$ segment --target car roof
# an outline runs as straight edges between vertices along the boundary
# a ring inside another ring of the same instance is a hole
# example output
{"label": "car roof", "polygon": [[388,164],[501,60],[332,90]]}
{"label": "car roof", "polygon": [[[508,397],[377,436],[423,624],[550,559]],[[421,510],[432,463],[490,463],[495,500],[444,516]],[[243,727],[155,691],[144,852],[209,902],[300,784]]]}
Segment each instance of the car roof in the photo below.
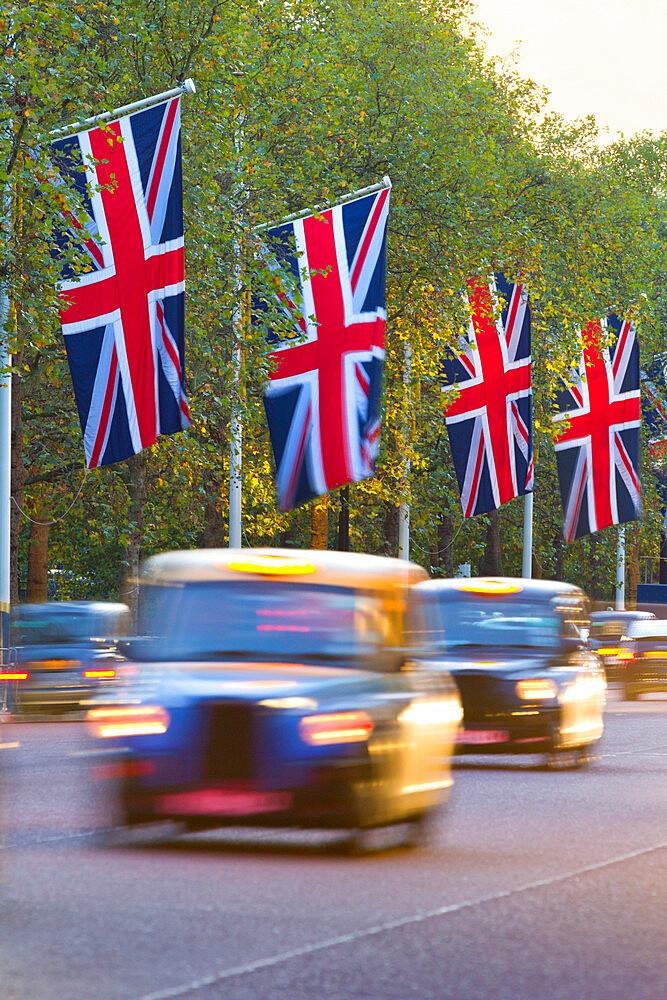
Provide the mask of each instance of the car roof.
{"label": "car roof", "polygon": [[636,620],[650,620],[655,619],[655,615],[651,612],[631,610],[610,610],[593,612],[591,616],[592,621],[600,621],[617,620],[621,621]]}
{"label": "car roof", "polygon": [[658,619],[652,620],[644,620],[634,621],[630,624],[629,633],[630,638],[655,637],[667,637],[667,620]]}
{"label": "car roof", "polygon": [[65,601],[61,602],[49,601],[48,602],[13,605],[12,612],[17,616],[29,616],[69,614],[101,614],[118,615],[130,612],[128,606],[122,603],[99,601]]}
{"label": "car roof", "polygon": [[503,587],[509,588],[504,592],[510,594],[521,593],[522,596],[538,600],[547,600],[561,596],[576,598],[585,598],[585,592],[574,585],[557,581],[541,580],[494,576],[490,577],[463,577],[429,580],[418,585],[418,589],[429,592],[444,591],[456,592],[462,591],[474,594],[475,592],[491,594],[490,587],[498,586],[498,596],[504,596]]}
{"label": "car roof", "polygon": [[143,566],[140,580],[145,583],[238,580],[244,577],[248,579],[279,579],[284,582],[304,583],[333,586],[366,587],[385,589],[410,585],[429,578],[424,569],[411,561],[358,553],[318,550],[284,549],[260,547],[244,549],[211,549],[168,552],[148,558]]}

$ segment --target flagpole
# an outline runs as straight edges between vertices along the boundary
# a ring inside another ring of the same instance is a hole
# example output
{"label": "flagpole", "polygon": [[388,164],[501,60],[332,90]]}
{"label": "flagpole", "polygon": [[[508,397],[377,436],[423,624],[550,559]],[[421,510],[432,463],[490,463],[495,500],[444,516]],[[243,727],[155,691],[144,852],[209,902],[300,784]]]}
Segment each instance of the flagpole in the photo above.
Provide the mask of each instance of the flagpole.
{"label": "flagpole", "polygon": [[533,505],[534,493],[531,491],[525,494],[524,499],[523,542],[522,577],[528,579],[532,578],[532,559],[533,537]]}
{"label": "flagpole", "polygon": [[615,610],[625,610],[625,525],[618,525],[617,551],[616,568],[616,583],[615,606]]}
{"label": "flagpole", "polygon": [[241,177],[237,189],[238,229],[235,233],[233,247],[233,269],[234,305],[232,315],[232,372],[233,384],[231,396],[230,436],[229,521],[228,543],[230,548],[240,548],[242,544],[242,443],[243,429],[241,411],[242,358],[242,345],[244,326],[244,263],[242,227],[242,210],[245,197],[245,187],[242,175],[242,153],[244,141],[244,113],[239,112],[234,140],[237,159],[236,168]]}
{"label": "flagpole", "polygon": [[176,87],[162,93],[148,97],[106,112],[101,113],[85,120],[49,131],[49,136],[60,136],[65,137],[90,128],[95,125],[111,119],[115,119],[124,115],[170,99],[185,93],[194,94],[196,90],[193,80],[189,77]]}
{"label": "flagpole", "polygon": [[326,203],[302,210],[281,218],[279,222],[272,221],[260,224],[252,229],[252,233],[257,233],[269,228],[273,228],[308,216],[324,212],[334,207],[381,190],[392,187],[391,179],[386,174],[381,181],[342,196],[333,203]]}
{"label": "flagpole", "polygon": [[[9,334],[7,330],[9,314],[9,297],[6,279],[0,283],[0,664],[8,661],[10,596],[11,488],[11,401],[12,397],[11,366],[12,359],[9,348]],[[9,230],[11,226],[11,192],[8,185],[3,195],[1,204],[3,221],[9,238]]]}
{"label": "flagpole", "polygon": [[[410,559],[410,506],[404,500],[399,506],[398,541],[398,558]],[[408,431],[410,424],[410,387],[412,364],[411,342],[406,340],[405,345],[403,378],[405,395],[404,399],[405,406],[404,427],[404,444],[407,452],[407,445]],[[403,496],[408,492],[410,468],[410,459],[406,456],[404,460],[403,485]]]}

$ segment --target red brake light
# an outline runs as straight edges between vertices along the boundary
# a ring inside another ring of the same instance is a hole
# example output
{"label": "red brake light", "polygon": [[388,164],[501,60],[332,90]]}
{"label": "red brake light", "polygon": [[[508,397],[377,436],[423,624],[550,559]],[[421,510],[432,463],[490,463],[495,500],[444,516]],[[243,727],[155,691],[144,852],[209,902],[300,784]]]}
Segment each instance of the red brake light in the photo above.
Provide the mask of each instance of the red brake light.
{"label": "red brake light", "polygon": [[0,681],[17,681],[29,679],[29,673],[24,671],[0,671]]}
{"label": "red brake light", "polygon": [[84,671],[84,678],[91,679],[110,679],[115,677],[116,673],[115,669],[92,669]]}

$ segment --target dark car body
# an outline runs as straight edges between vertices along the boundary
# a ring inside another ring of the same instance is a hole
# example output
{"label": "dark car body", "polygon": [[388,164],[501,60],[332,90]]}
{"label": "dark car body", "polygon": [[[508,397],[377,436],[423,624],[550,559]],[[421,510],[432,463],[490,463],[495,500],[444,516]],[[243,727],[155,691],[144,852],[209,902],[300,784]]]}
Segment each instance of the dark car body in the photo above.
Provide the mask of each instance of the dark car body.
{"label": "dark car body", "polygon": [[577,751],[583,761],[586,749],[602,736],[605,693],[605,675],[597,656],[586,647],[585,634],[588,623],[587,596],[576,587],[559,583],[506,578],[432,580],[415,587],[422,600],[426,625],[425,642],[430,643],[438,661],[444,664],[458,685],[463,707],[463,728],[459,735],[458,750],[464,753],[545,753],[552,756],[564,751]]}
{"label": "dark car body", "polygon": [[589,647],[597,653],[604,665],[608,682],[616,682],[622,679],[624,673],[622,662],[618,659],[622,638],[627,635],[630,628],[635,621],[646,621],[655,619],[655,615],[649,612],[629,610],[609,610],[592,613],[589,635]]}
{"label": "dark car body", "polygon": [[117,639],[126,631],[129,612],[127,605],[109,602],[73,601],[18,605],[12,609],[11,632],[15,673],[19,678],[15,683],[14,708],[23,712],[76,710],[115,681],[117,669],[125,660],[117,650]]}
{"label": "dark car body", "polygon": [[632,623],[620,644],[618,660],[622,670],[621,679],[625,700],[635,700],[641,693],[662,692],[667,691],[667,620],[653,619],[655,620],[639,620]]}
{"label": "dark car body", "polygon": [[88,712],[92,733],[125,749],[120,768],[122,815],[127,825],[171,818],[194,830],[231,824],[361,829],[402,821],[418,821],[445,799],[451,784],[450,759],[462,709],[456,688],[448,674],[416,659],[405,644],[410,585],[427,575],[413,563],[346,553],[261,549],[168,553],[148,560],[141,575],[142,639],[136,646],[138,675],[125,703]]}

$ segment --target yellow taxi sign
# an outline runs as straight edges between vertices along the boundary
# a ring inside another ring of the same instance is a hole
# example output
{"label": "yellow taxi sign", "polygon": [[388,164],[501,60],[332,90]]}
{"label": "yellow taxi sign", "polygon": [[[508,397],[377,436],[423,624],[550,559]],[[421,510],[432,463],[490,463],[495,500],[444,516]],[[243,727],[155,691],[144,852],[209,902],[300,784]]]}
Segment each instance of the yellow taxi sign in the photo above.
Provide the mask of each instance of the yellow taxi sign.
{"label": "yellow taxi sign", "polygon": [[488,595],[502,595],[520,592],[524,588],[520,585],[500,580],[494,580],[490,579],[471,582],[467,582],[461,581],[456,583],[456,588],[462,591],[472,593]]}
{"label": "yellow taxi sign", "polygon": [[287,576],[308,575],[316,572],[316,567],[310,563],[299,559],[281,556],[265,555],[254,555],[247,559],[237,559],[229,562],[227,568],[233,571],[272,576]]}

